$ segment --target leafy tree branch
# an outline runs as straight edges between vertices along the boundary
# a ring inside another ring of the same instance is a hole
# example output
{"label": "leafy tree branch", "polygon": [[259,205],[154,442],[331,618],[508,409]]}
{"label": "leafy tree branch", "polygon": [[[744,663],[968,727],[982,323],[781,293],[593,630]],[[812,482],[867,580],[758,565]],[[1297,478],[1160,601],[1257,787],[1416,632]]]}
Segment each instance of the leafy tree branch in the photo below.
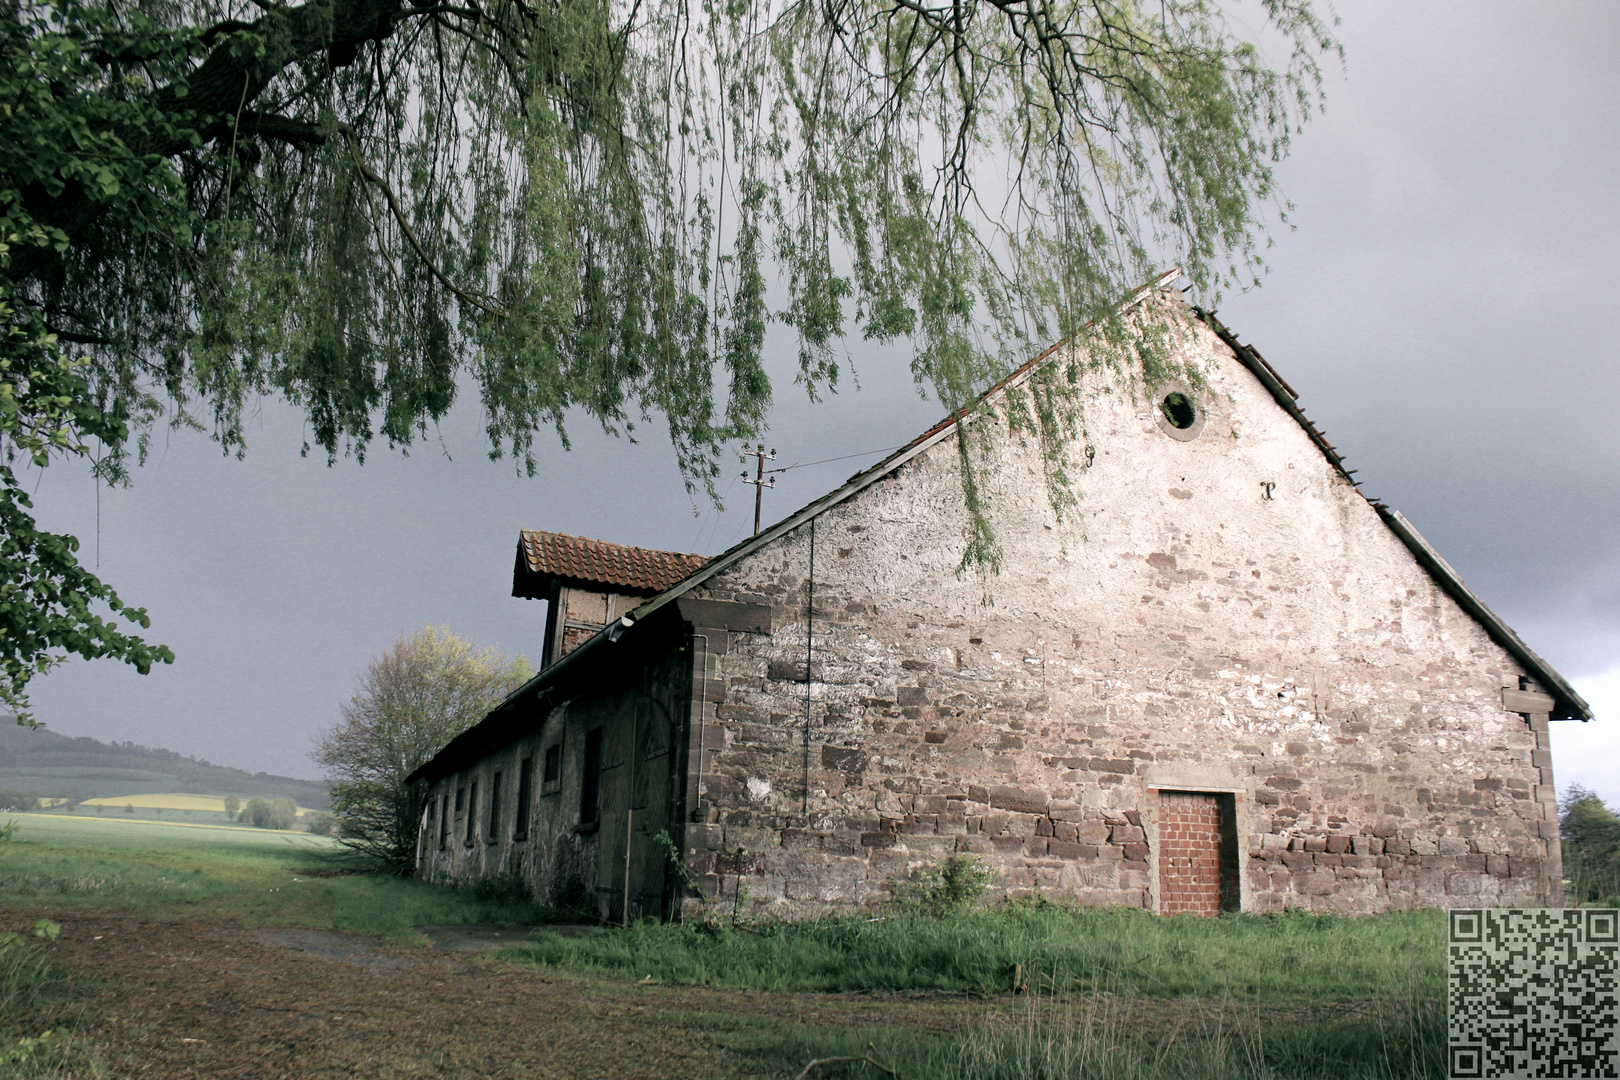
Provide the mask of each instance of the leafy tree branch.
{"label": "leafy tree branch", "polygon": [[[1268,217],[1281,207],[1272,170],[1320,96],[1321,64],[1338,46],[1308,0],[1263,0],[1268,39],[1285,58],[1275,67],[1206,0],[742,0],[715,5],[684,0],[305,0],[7,0],[0,41],[0,227],[10,239],[1,272],[14,373],[63,356],[83,378],[63,428],[67,445],[101,440],[103,473],[117,481],[161,422],[209,430],[227,453],[245,449],[244,411],[256,396],[277,395],[306,411],[313,446],[328,457],[414,443],[470,389],[483,409],[491,453],[535,470],[534,439],[573,412],[616,432],[661,423],[690,490],[713,496],[725,446],[761,436],[774,394],[764,352],[768,325],[791,325],[798,338],[796,379],[812,396],[837,388],[845,339],[912,340],[917,383],[957,410],[1039,345],[1103,324],[1101,360],[1147,375],[1163,362],[1110,313],[1126,289],[1175,264],[1206,294],[1255,280]],[[1060,503],[1080,373],[1065,373],[1032,408]],[[993,564],[994,537],[979,529],[965,566]]]}

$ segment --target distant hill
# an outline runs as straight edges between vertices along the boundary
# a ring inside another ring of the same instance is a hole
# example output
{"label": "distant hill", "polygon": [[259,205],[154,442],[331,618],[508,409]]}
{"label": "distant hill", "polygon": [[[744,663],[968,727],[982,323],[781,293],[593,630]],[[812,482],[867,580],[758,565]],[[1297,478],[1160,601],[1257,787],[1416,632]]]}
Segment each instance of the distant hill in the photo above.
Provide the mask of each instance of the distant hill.
{"label": "distant hill", "polygon": [[327,783],[238,770],[162,749],[152,749],[129,742],[108,744],[88,737],[68,737],[44,728],[30,729],[18,726],[13,718],[0,713],[0,792],[15,792],[43,797],[90,798],[178,792],[292,799],[300,806],[315,809],[329,809],[330,797]]}

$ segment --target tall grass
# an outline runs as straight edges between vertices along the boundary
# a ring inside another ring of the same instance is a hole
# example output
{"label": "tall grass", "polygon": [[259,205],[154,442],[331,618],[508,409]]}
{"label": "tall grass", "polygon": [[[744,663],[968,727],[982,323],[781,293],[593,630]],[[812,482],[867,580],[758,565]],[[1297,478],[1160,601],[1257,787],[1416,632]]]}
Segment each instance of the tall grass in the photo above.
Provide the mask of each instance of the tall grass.
{"label": "tall grass", "polygon": [[1189,1025],[1169,1028],[1143,1024],[1138,1014],[1111,993],[1033,995],[1013,1017],[986,1024],[915,1075],[933,1075],[943,1080],[1277,1080],[1436,1080],[1446,1075],[1446,1030],[1443,998],[1418,997],[1382,1002],[1346,1015],[1279,1017],[1255,1004],[1224,1000],[1216,1011]]}
{"label": "tall grass", "polygon": [[[0,933],[0,1022],[9,1023],[40,1006],[45,989],[52,981],[52,974],[43,952],[34,941],[19,932]],[[60,927],[41,918],[35,922],[34,937],[42,939],[54,939]]]}
{"label": "tall grass", "polygon": [[1444,1002],[1416,995],[1348,1010],[1267,1007],[1253,1002],[1221,1001],[1187,1018],[1103,991],[1035,991],[1008,1010],[992,1010],[963,1034],[948,1035],[901,1027],[831,1028],[713,1012],[670,1017],[684,1027],[708,1030],[716,1043],[753,1060],[771,1075],[796,1078],[812,1059],[850,1059],[821,1066],[811,1074],[819,1080],[883,1080],[891,1075],[906,1080],[1442,1080],[1447,1074]]}
{"label": "tall grass", "polygon": [[[65,982],[51,967],[39,942],[19,933],[0,933],[0,1076],[17,1080],[65,1080],[95,1072],[93,1063],[58,1030],[39,1031],[36,1023],[66,996]],[[57,925],[41,918],[35,922],[33,938],[54,939],[59,929]]]}
{"label": "tall grass", "polygon": [[1313,1001],[1382,998],[1413,985],[1430,997],[1443,994],[1445,922],[1438,911],[1349,917],[1294,914],[1166,918],[1134,910],[1010,904],[939,918],[903,910],[880,920],[845,918],[741,927],[644,923],[578,938],[538,932],[532,946],[502,954],[516,962],[677,982],[782,991],[936,990],[1002,994],[1034,979],[1058,979],[1053,989],[1105,985],[1119,993],[1140,997],[1228,996],[1239,999]]}
{"label": "tall grass", "polygon": [[1383,1002],[1317,1009],[1223,999],[1180,1014],[1164,1002],[1142,1002],[1096,988],[1051,990],[1049,984],[1022,997],[1010,1008],[991,1008],[966,1031],[952,1035],[901,1027],[834,1028],[710,1012],[669,1017],[686,1028],[707,1029],[718,1045],[752,1059],[771,1075],[797,1078],[810,1060],[832,1060],[811,1073],[819,1080],[842,1078],[920,1080],[1442,1080],[1447,1074],[1444,1000],[1412,993]]}

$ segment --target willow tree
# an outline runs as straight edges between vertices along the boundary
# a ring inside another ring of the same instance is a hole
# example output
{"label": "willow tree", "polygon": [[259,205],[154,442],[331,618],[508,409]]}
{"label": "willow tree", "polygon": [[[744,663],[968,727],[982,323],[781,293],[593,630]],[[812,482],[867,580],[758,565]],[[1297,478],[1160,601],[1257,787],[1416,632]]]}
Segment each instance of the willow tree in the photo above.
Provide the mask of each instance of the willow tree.
{"label": "willow tree", "polygon": [[[911,340],[915,378],[949,407],[961,406],[1031,346],[1076,332],[1159,266],[1178,263],[1205,294],[1250,278],[1276,200],[1272,169],[1320,95],[1320,58],[1338,48],[1308,0],[1262,0],[1250,15],[1274,61],[1203,0],[126,0],[9,0],[0,86],[0,311],[4,332],[0,435],[37,462],[92,451],[100,474],[116,483],[158,422],[202,426],[230,453],[243,449],[243,406],[274,393],[306,410],[313,442],[329,457],[410,443],[476,387],[492,451],[534,469],[534,438],[574,412],[619,432],[649,418],[665,425],[688,486],[712,495],[723,445],[760,435],[773,393],[762,349],[772,319],[797,332],[797,380],[813,395],[837,383],[841,339]],[[0,561],[7,695],[67,652],[119,655],[140,666],[168,657],[91,613],[88,600],[144,621],[74,560],[72,539],[35,531],[15,475],[0,472],[8,534]]]}

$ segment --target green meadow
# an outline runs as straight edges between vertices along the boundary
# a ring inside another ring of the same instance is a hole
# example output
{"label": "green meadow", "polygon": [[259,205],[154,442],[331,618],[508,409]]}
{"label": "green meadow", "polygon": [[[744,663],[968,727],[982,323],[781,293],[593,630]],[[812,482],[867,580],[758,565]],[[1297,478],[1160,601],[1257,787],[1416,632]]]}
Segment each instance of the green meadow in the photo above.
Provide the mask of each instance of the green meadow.
{"label": "green meadow", "polygon": [[20,826],[0,862],[0,908],[22,906],[68,914],[75,908],[129,908],[182,917],[232,918],[248,925],[287,926],[356,930],[399,942],[422,942],[411,926],[433,923],[534,923],[546,913],[536,905],[510,902],[472,890],[445,890],[398,878],[354,873],[346,852],[335,840],[302,833],[229,826],[166,823],[120,818],[69,817],[50,814],[5,815]]}

